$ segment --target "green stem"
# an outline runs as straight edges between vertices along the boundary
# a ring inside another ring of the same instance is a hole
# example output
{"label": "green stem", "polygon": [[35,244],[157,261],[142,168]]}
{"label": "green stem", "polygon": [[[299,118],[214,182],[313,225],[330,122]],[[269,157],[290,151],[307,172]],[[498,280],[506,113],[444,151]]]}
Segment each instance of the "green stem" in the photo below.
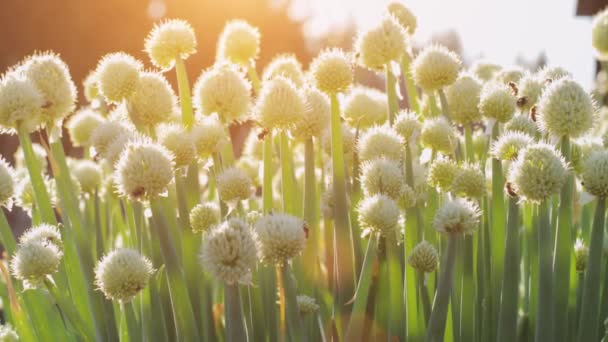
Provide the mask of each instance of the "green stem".
{"label": "green stem", "polygon": [[474,150],[473,146],[472,135],[472,125],[470,124],[466,124],[464,125],[465,145],[465,153],[466,159],[469,163],[473,163],[475,160]]}
{"label": "green stem", "polygon": [[396,88],[396,80],[394,74],[392,73],[390,63],[385,66],[385,84],[388,100],[388,119],[391,126],[397,113],[399,109],[399,105],[397,97]]}
{"label": "green stem", "polygon": [[520,272],[519,257],[520,250],[519,235],[519,207],[517,197],[510,197],[509,201],[505,250],[506,252],[503,271],[502,288],[498,327],[498,342],[508,342],[516,340],[518,305],[519,276]]}
{"label": "green stem", "polygon": [[[490,305],[494,308],[500,307],[500,297],[505,254],[504,246],[506,233],[506,220],[504,190],[505,181],[503,175],[502,162],[497,159],[492,159],[492,185],[491,208],[491,229],[492,231],[490,245],[491,262],[490,279],[492,290],[489,295],[490,301]],[[491,143],[497,139],[499,135],[499,124],[497,121],[492,128]],[[496,311],[492,311],[492,321],[496,322],[498,318]]]}
{"label": "green stem", "polygon": [[598,198],[595,213],[589,245],[589,253],[586,267],[583,294],[581,308],[581,314],[578,327],[578,342],[592,341],[596,341],[597,339],[599,321],[605,317],[599,317],[600,289],[601,263],[602,258],[603,240],[605,222],[606,198]]}
{"label": "green stem", "polygon": [[175,58],[175,67],[178,84],[180,102],[182,114],[182,122],[184,126],[188,129],[190,129],[194,123],[194,116],[192,106],[192,101],[190,91],[190,87],[187,73],[185,67],[184,60],[181,58]]}
{"label": "green stem", "polygon": [[[553,258],[553,276],[555,286],[554,291],[555,311],[555,320],[554,324],[556,341],[562,341],[564,342],[568,340],[568,305],[570,290],[570,286],[571,256],[573,243],[572,238],[572,223],[574,180],[574,176],[571,172],[567,177],[566,181],[561,190],[559,201],[559,206]],[[561,151],[567,163],[571,161],[571,156],[570,139],[565,135],[561,141]]]}
{"label": "green stem", "polygon": [[51,295],[66,316],[70,322],[82,337],[85,337],[87,341],[96,341],[94,332],[89,329],[76,309],[58,290],[55,284],[49,279],[45,279],[44,282],[45,285]]}
{"label": "green stem", "polygon": [[248,341],[248,336],[241,307],[240,295],[238,285],[231,285],[225,284],[224,289],[225,312],[226,341],[231,342],[244,342]]}
{"label": "green stem", "polygon": [[397,241],[393,239],[386,239],[386,263],[388,279],[388,285],[389,289],[388,293],[389,307],[389,317],[388,321],[389,325],[389,336],[390,340],[396,339],[400,341],[405,339],[405,325],[403,325],[405,308],[404,309],[403,290],[403,268],[400,261],[399,256]]}
{"label": "green stem", "polygon": [[450,293],[453,281],[454,266],[456,259],[456,252],[459,236],[454,234],[449,234],[448,239],[446,253],[444,261],[443,268],[439,282],[433,305],[433,309],[429,321],[426,338],[425,339],[426,342],[436,342],[443,341],[445,330],[446,321],[449,303]]}
{"label": "green stem", "polygon": [[332,94],[330,98],[331,100],[331,149],[333,178],[334,210],[334,255],[336,268],[334,271],[335,280],[334,284],[337,288],[337,296],[334,301],[335,308],[342,308],[348,297],[352,294],[352,290],[355,285],[353,265],[353,250],[352,241],[350,237],[350,226],[347,201],[344,156],[340,112],[338,99],[336,94]]}
{"label": "green stem", "polygon": [[[120,309],[122,314],[121,321],[121,325],[124,323],[126,326],[126,332],[128,335],[130,341],[141,341],[142,339],[139,326],[131,303],[120,303]],[[122,326],[121,328],[122,332],[121,333],[122,336],[125,333]]]}
{"label": "green stem", "polygon": [[281,182],[282,190],[283,208],[284,212],[291,214],[295,214],[295,186],[293,183],[291,163],[289,156],[289,143],[287,135],[284,131],[280,131],[280,147],[281,169]]}
{"label": "green stem", "polygon": [[250,80],[252,84],[253,91],[256,96],[258,95],[261,87],[261,83],[256,70],[255,66],[255,62],[253,60],[248,64],[247,68],[247,72]]}
{"label": "green stem", "polygon": [[444,92],[442,88],[441,88],[437,90],[440,99],[441,107],[444,116],[447,120],[447,121],[451,123],[451,114],[449,108],[448,102]]}
{"label": "green stem", "polygon": [[3,209],[0,207],[0,241],[5,250],[9,255],[13,255],[13,254],[16,249],[16,241],[10,226],[7,220]]}
{"label": "green stem", "polygon": [[538,251],[539,257],[538,270],[538,296],[536,322],[535,337],[535,342],[548,341],[554,341],[553,336],[552,318],[553,312],[552,306],[553,300],[553,287],[552,280],[553,278],[551,244],[551,229],[549,207],[549,200],[545,199],[540,203],[538,218]]}
{"label": "green stem", "polygon": [[372,281],[372,276],[373,270],[377,257],[377,238],[370,238],[368,244],[364,259],[363,264],[354,298],[354,303],[352,308],[350,321],[345,336],[345,341],[353,341],[361,338],[365,322],[367,304],[368,304],[369,293]]}
{"label": "green stem", "polygon": [[421,298],[424,318],[424,322],[428,325],[430,317],[431,311],[431,304],[427,286],[425,279],[427,277],[423,271],[417,271],[418,286],[418,290],[420,294]]}
{"label": "green stem", "polygon": [[273,206],[272,181],[273,174],[272,165],[272,148],[273,142],[272,131],[268,131],[268,132],[264,138],[263,151],[263,210],[265,214],[271,211]]}
{"label": "green stem", "polygon": [[302,321],[299,312],[296,294],[296,290],[293,278],[293,276],[290,271],[289,265],[286,261],[280,268],[281,276],[285,294],[285,311],[289,340],[292,341],[306,341],[308,336],[304,333]]}
{"label": "green stem", "polygon": [[418,96],[417,91],[410,72],[410,57],[408,53],[403,56],[401,63],[401,70],[405,83],[406,92],[408,97],[408,102],[410,110],[415,111],[413,112],[419,113],[419,109]]}

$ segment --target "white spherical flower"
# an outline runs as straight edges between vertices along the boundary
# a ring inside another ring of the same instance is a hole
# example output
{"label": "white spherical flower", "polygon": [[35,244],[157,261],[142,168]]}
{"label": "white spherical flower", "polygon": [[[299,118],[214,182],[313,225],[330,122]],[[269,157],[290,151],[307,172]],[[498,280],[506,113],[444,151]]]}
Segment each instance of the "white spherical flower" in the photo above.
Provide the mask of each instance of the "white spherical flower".
{"label": "white spherical flower", "polygon": [[378,194],[383,194],[397,201],[403,196],[405,187],[406,187],[404,174],[398,161],[384,158],[376,158],[369,161],[363,162],[361,168],[361,175],[360,179],[362,188],[366,196],[370,196]]}
{"label": "white spherical flower", "polygon": [[295,55],[289,54],[283,54],[275,57],[265,68],[262,75],[262,78],[264,82],[272,79],[278,76],[284,77],[290,80],[298,87],[304,86],[305,78],[301,63],[297,59]]}
{"label": "white spherical flower", "polygon": [[395,160],[401,160],[403,155],[404,147],[403,139],[391,127],[385,126],[374,126],[363,133],[358,143],[358,153],[360,160],[364,161],[380,157],[384,157]]}
{"label": "white spherical flower", "polygon": [[493,79],[494,75],[501,70],[501,66],[490,61],[481,59],[483,60],[476,60],[470,68],[470,70],[480,81],[487,82]]}
{"label": "white spherical flower", "polygon": [[418,115],[414,112],[402,111],[397,114],[397,115],[393,124],[393,129],[401,136],[403,140],[406,145],[413,143],[415,139],[417,139],[421,131],[422,125],[418,119]]}
{"label": "white spherical flower", "polygon": [[193,139],[199,156],[206,158],[219,151],[224,144],[228,142],[229,137],[225,127],[221,123],[215,115],[214,116],[206,117],[196,122],[191,131],[191,134]]}
{"label": "white spherical flower", "polygon": [[15,195],[15,176],[13,168],[0,156],[0,207],[2,206],[6,207],[10,209],[12,206],[12,200]]}
{"label": "white spherical flower", "polygon": [[289,261],[301,253],[305,246],[307,235],[306,227],[303,221],[297,217],[282,213],[275,213],[266,215],[256,221],[254,228],[256,242],[258,249],[258,254],[261,260],[270,264],[281,264]]}
{"label": "white spherical flower", "polygon": [[517,157],[520,150],[534,143],[533,138],[527,134],[519,131],[505,131],[497,140],[493,142],[490,152],[494,158],[501,160],[515,160]]}
{"label": "white spherical flower", "polygon": [[536,105],[544,89],[545,83],[543,80],[536,76],[530,74],[526,74],[525,76],[520,79],[517,85],[518,92],[517,95],[518,99],[517,101],[517,105],[521,111],[526,112],[530,110],[534,105]]}
{"label": "white spherical flower", "polygon": [[453,128],[445,118],[441,117],[437,117],[435,118],[428,119],[423,122],[420,138],[423,146],[424,146],[445,154],[452,154],[457,144],[457,137]]}
{"label": "white spherical flower", "polygon": [[255,112],[259,123],[264,129],[288,129],[294,125],[297,120],[299,120],[305,111],[305,100],[300,92],[290,80],[279,76],[265,83],[263,86],[257,101]]}
{"label": "white spherical flower", "polygon": [[457,55],[441,45],[432,45],[427,47],[419,53],[412,63],[412,71],[414,82],[426,92],[431,92],[447,86],[451,84],[457,79],[459,71],[461,67],[461,60]]}
{"label": "white spherical flower", "polygon": [[0,133],[15,133],[20,126],[28,132],[36,130],[42,123],[42,108],[45,103],[44,96],[36,87],[32,81],[21,76],[14,71],[6,74],[0,79]]}
{"label": "white spherical flower", "polygon": [[34,288],[38,286],[50,275],[57,271],[61,262],[62,254],[58,247],[54,244],[39,240],[31,240],[19,245],[10,263],[10,267],[13,275],[18,279],[24,281],[25,288]]}
{"label": "white spherical flower", "polygon": [[480,82],[473,77],[465,74],[463,74],[452,84],[446,88],[445,94],[449,105],[450,113],[451,117],[455,122],[463,124],[468,124],[479,121],[481,118],[481,114],[479,111],[478,106],[480,98],[481,86]]}
{"label": "white spherical flower", "polygon": [[176,167],[184,167],[191,164],[196,157],[197,151],[192,134],[191,136],[182,125],[172,124],[159,126],[158,138],[158,142],[173,154]]}
{"label": "white spherical flower", "polygon": [[242,170],[235,167],[231,167],[223,171],[218,175],[216,180],[218,193],[221,200],[230,203],[248,199],[253,194],[253,184],[247,173]]}
{"label": "white spherical flower", "polygon": [[387,14],[378,25],[360,34],[355,43],[355,48],[358,53],[358,59],[360,64],[365,67],[374,70],[381,70],[393,61],[399,61],[407,51],[407,34],[403,28],[393,16]]}
{"label": "white spherical flower", "polygon": [[89,147],[91,136],[94,130],[105,121],[104,117],[97,111],[91,108],[83,108],[75,113],[68,121],[66,125],[72,144],[77,147]]}
{"label": "white spherical flower", "polygon": [[56,226],[48,224],[43,223],[36,226],[33,226],[24,232],[19,239],[19,243],[22,245],[32,241],[36,241],[40,242],[44,244],[52,244],[56,246],[59,251],[63,251],[63,244],[60,231]]}
{"label": "white spherical flower", "polygon": [[596,52],[596,54],[600,60],[604,61],[608,60],[608,9],[604,9],[594,16],[592,27],[592,44]]}
{"label": "white spherical flower", "polygon": [[95,192],[101,185],[103,176],[102,169],[100,165],[90,160],[79,160],[71,169],[73,175],[78,182],[82,191],[90,194]]}
{"label": "white spherical flower", "polygon": [[186,59],[192,54],[196,52],[196,47],[197,43],[194,31],[187,21],[176,19],[170,19],[155,25],[145,41],[145,49],[154,65],[164,71],[172,69],[177,58]]}
{"label": "white spherical flower", "polygon": [[171,86],[164,76],[158,73],[152,72],[142,72],[139,77],[139,81],[136,88],[133,93],[127,100],[128,113],[131,120],[136,126],[152,127],[164,121],[168,121],[177,104],[177,99]]}
{"label": "white spherical flower", "polygon": [[400,213],[397,203],[389,197],[382,194],[364,198],[360,203],[358,207],[359,219],[359,223],[363,231],[364,236],[371,234],[378,234],[388,239],[392,239],[401,240],[401,232],[399,226]]}
{"label": "white spherical flower", "polygon": [[260,49],[260,34],[258,29],[243,20],[232,20],[226,24],[219,38],[217,54],[218,59],[231,61],[231,62],[247,66],[254,60],[257,59]]}
{"label": "white spherical flower", "polygon": [[118,103],[132,95],[138,87],[140,73],[143,67],[142,63],[126,53],[118,52],[120,53],[112,53],[104,56],[99,63],[96,70],[96,77],[100,91],[105,98],[112,103]]}
{"label": "white spherical flower", "polygon": [[386,121],[388,110],[388,104],[385,94],[378,90],[361,86],[357,86],[350,90],[343,102],[343,114],[347,122],[354,127],[359,127],[364,129],[374,125],[380,125]]}
{"label": "white spherical flower", "polygon": [[416,17],[411,10],[399,1],[393,1],[387,5],[387,9],[388,13],[394,16],[396,19],[409,35],[413,35],[416,30],[417,26],[417,21]]}
{"label": "white spherical flower", "polygon": [[583,170],[581,177],[583,185],[587,192],[597,197],[604,198],[608,197],[608,151],[604,150],[598,150],[598,151],[591,153],[585,161],[583,165]]}
{"label": "white spherical flower", "polygon": [[471,234],[478,228],[480,213],[478,206],[474,203],[460,198],[448,201],[441,206],[436,213],[433,222],[433,226],[437,231],[448,234]]}
{"label": "white spherical flower", "polygon": [[501,123],[505,123],[512,118],[515,112],[517,100],[509,86],[501,83],[492,82],[485,85],[480,94],[480,101],[478,107],[480,111],[485,117],[493,119]]}
{"label": "white spherical flower", "polygon": [[329,125],[331,114],[330,102],[327,96],[316,88],[310,87],[306,87],[302,92],[306,102],[304,114],[296,122],[290,133],[298,140],[304,140],[313,137],[319,137]]}
{"label": "white spherical flower", "polygon": [[315,86],[323,92],[331,95],[346,91],[352,85],[354,78],[354,72],[353,68],[352,57],[340,49],[335,48],[333,49],[327,49],[323,51],[311,62],[310,71]]}
{"label": "white spherical flower", "polygon": [[95,269],[95,283],[104,294],[106,298],[119,301],[123,303],[131,301],[138,293],[146,287],[154,270],[150,261],[135,250],[124,248],[114,250],[107,254],[100,260]]}

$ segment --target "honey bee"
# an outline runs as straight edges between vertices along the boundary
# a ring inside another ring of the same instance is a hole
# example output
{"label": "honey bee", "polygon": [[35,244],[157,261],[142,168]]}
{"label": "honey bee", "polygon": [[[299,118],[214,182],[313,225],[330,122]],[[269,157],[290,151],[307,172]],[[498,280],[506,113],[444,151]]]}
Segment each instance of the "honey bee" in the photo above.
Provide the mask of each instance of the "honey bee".
{"label": "honey bee", "polygon": [[136,188],[131,192],[131,196],[138,198],[144,195],[146,191],[144,187],[141,186]]}
{"label": "honey bee", "polygon": [[513,188],[512,189],[512,184],[509,182],[508,181],[505,185],[505,189],[507,193],[510,197],[517,197],[517,195]]}
{"label": "honey bee", "polygon": [[509,82],[508,85],[511,89],[512,92],[514,96],[517,96],[518,94],[518,88],[515,82]]}
{"label": "honey bee", "polygon": [[522,107],[526,105],[527,104],[529,100],[528,96],[523,96],[518,98],[516,103],[518,107]]}
{"label": "honey bee", "polygon": [[264,139],[269,132],[269,130],[265,129],[263,129],[257,136],[258,140],[264,140]]}
{"label": "honey bee", "polygon": [[537,120],[536,116],[537,114],[537,107],[535,104],[530,110],[529,114],[532,121],[536,122]]}
{"label": "honey bee", "polygon": [[310,238],[309,237],[310,228],[308,224],[305,221],[303,224],[303,228],[305,235],[306,239]]}

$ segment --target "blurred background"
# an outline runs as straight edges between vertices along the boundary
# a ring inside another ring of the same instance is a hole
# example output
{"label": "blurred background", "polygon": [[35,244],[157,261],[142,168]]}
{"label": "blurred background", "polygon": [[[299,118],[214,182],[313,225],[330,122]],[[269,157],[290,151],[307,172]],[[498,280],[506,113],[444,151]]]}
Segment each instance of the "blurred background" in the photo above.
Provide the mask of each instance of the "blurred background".
{"label": "blurred background", "polygon": [[[69,66],[75,82],[79,85],[101,57],[108,52],[123,51],[135,56],[151,67],[149,60],[143,51],[143,41],[155,22],[164,18],[181,18],[190,22],[195,30],[198,42],[198,52],[187,60],[187,66],[191,83],[200,75],[201,71],[212,64],[215,56],[216,40],[226,21],[237,18],[246,20],[259,28],[262,35],[262,48],[258,66],[259,72],[276,53],[293,52],[306,67],[313,56],[324,46],[339,46],[350,49],[358,30],[374,23],[385,8],[387,0],[101,0],[0,0],[0,73],[35,51],[52,50],[60,54]],[[504,65],[518,65],[534,70],[545,65],[559,65],[570,71],[576,80],[588,88],[593,84],[597,68],[591,45],[591,16],[607,5],[607,0],[402,0],[418,17],[418,29],[412,40],[414,49],[434,41],[445,45],[462,56],[466,65],[479,58],[489,59]],[[0,136],[0,154],[11,162],[18,143],[14,137]],[[384,83],[378,76],[359,70],[358,81],[382,88]],[[14,222],[24,215],[14,212],[9,215]],[[174,72],[165,74],[175,86]]]}

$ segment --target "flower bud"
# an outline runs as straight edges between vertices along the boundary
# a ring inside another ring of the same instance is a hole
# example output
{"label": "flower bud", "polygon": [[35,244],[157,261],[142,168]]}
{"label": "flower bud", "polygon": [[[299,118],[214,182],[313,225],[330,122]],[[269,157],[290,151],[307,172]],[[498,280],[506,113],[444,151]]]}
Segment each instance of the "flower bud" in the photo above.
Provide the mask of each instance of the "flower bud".
{"label": "flower bud", "polygon": [[201,203],[195,206],[190,212],[189,217],[192,230],[195,233],[205,233],[211,229],[220,222],[220,211],[218,206],[215,203],[209,202],[207,203]]}
{"label": "flower bud", "polygon": [[358,54],[359,63],[363,66],[372,70],[381,70],[394,61],[400,61],[403,56],[407,51],[407,44],[406,46],[407,35],[404,29],[392,15],[386,15],[378,25],[360,34],[355,43],[355,48]]}
{"label": "flower bud", "polygon": [[533,143],[533,139],[528,134],[517,131],[505,131],[492,145],[490,154],[491,153],[494,158],[501,160],[515,160],[517,157],[520,150],[524,148]]}
{"label": "flower bud", "polygon": [[101,186],[102,178],[102,169],[100,165],[92,161],[88,160],[79,160],[76,164],[72,169],[73,175],[78,182],[82,191],[86,193],[94,193]]}
{"label": "flower bud", "polygon": [[484,174],[479,168],[479,167],[473,164],[465,164],[458,167],[453,179],[451,190],[455,195],[466,197],[472,199],[480,199],[485,192],[486,188],[486,183]]}
{"label": "flower bud", "polygon": [[343,113],[346,120],[352,127],[359,127],[364,129],[374,125],[380,125],[386,121],[388,110],[388,105],[385,94],[375,89],[358,86],[350,90],[343,103]]}
{"label": "flower bud", "polygon": [[162,75],[154,72],[144,72],[139,75],[139,81],[133,93],[127,100],[127,105],[129,117],[136,126],[152,127],[162,122],[167,121],[177,104],[177,99],[173,90],[169,83]]}
{"label": "flower bud", "polygon": [[417,26],[417,21],[416,16],[412,13],[410,9],[405,6],[402,2],[398,1],[392,1],[387,7],[388,13],[392,15],[406,31],[409,35],[413,35],[416,30]]}
{"label": "flower bud", "polygon": [[228,203],[235,202],[248,199],[253,193],[253,185],[251,180],[247,174],[242,170],[234,167],[225,170],[217,176],[217,181],[216,179],[218,193],[221,200]]}
{"label": "flower bud", "polygon": [[298,87],[302,87],[305,82],[301,63],[297,59],[295,55],[289,54],[283,54],[275,57],[266,67],[263,72],[262,77],[264,82],[268,81],[278,76],[281,76],[286,78],[293,82]]}
{"label": "flower bud", "polygon": [[96,76],[100,92],[110,103],[119,103],[133,94],[137,88],[139,83],[140,72],[143,67],[142,63],[131,56],[121,52],[104,55],[96,69]]}
{"label": "flower bud", "polygon": [[452,84],[446,88],[445,94],[449,105],[451,118],[457,123],[468,124],[475,122],[480,121],[481,117],[478,107],[480,98],[481,86],[480,82],[473,77],[465,74],[463,74]]}
{"label": "flower bud", "polygon": [[416,270],[425,273],[430,273],[434,272],[437,268],[438,262],[438,253],[434,246],[427,241],[423,240],[414,247],[407,260],[410,265]]}
{"label": "flower bud", "polygon": [[318,311],[320,307],[319,306],[314,298],[304,295],[299,295],[296,297],[297,301],[298,309],[301,315],[312,314]]}
{"label": "flower bud", "polygon": [[432,149],[432,150],[446,154],[451,154],[453,153],[457,143],[457,138],[453,128],[444,117],[437,117],[435,118],[428,119],[423,122],[420,138],[422,145]]}
{"label": "flower bud", "polygon": [[384,158],[376,158],[362,163],[361,180],[361,186],[366,196],[370,196],[378,194],[383,194],[397,201],[402,197],[405,185],[405,178],[398,161]]}
{"label": "flower bud", "polygon": [[150,277],[154,272],[151,262],[145,257],[133,249],[121,248],[112,251],[104,256],[97,265],[95,271],[95,283],[108,299],[115,300],[125,303],[130,301],[142,290],[148,285]]}
{"label": "flower bud", "polygon": [[76,112],[69,120],[66,125],[72,144],[77,147],[89,147],[91,137],[94,130],[105,121],[102,115],[97,112],[97,111],[90,108],[85,108]]}
{"label": "flower bud", "polygon": [[380,194],[362,199],[357,209],[359,214],[359,223],[363,231],[363,237],[372,234],[377,234],[388,239],[396,239],[396,241],[401,241],[401,232],[399,226],[400,213],[397,203],[389,197],[385,195]]}
{"label": "flower bud", "polygon": [[62,253],[55,244],[39,240],[33,239],[19,245],[10,263],[12,274],[18,279],[24,281],[25,288],[34,288],[38,286],[50,275],[54,273],[58,270],[62,257]]}
{"label": "flower bud", "polygon": [[195,158],[196,158],[197,152],[192,135],[185,130],[183,126],[175,124],[168,125],[163,125],[159,127],[158,140],[161,145],[162,145],[174,155],[174,163],[177,168],[184,167],[190,165]]}
{"label": "flower bud", "polygon": [[461,64],[460,58],[454,53],[442,46],[438,45],[432,45],[427,47],[419,53],[412,63],[412,71],[414,82],[426,92],[431,92],[447,86],[451,84],[457,79]]}
{"label": "flower bud", "polygon": [[0,80],[0,133],[14,133],[19,127],[23,127],[27,132],[35,131],[42,123],[42,108],[45,102],[43,94],[37,89],[34,83],[30,80],[18,75],[14,70],[4,75]]}
{"label": "flower bud", "polygon": [[501,123],[507,122],[509,120],[513,117],[516,107],[516,99],[511,90],[508,86],[500,83],[488,83],[483,88],[480,95],[480,101],[478,107],[480,111],[485,117],[493,119]]}
{"label": "flower bud", "polygon": [[395,160],[401,160],[403,155],[404,145],[402,138],[389,126],[374,126],[363,133],[358,143],[358,153],[360,161],[365,161],[375,158],[384,157]]}
{"label": "flower bud", "polygon": [[300,119],[304,114],[305,110],[305,100],[300,92],[290,80],[279,76],[267,82],[263,86],[257,101],[255,112],[257,116],[257,120],[262,127],[269,130],[274,129],[288,129],[292,127],[296,121]]}
{"label": "flower bud", "polygon": [[473,63],[470,69],[473,74],[480,80],[484,82],[488,82],[488,81],[492,80],[496,73],[500,71],[502,67],[501,66],[490,61],[484,60],[478,60]]}

